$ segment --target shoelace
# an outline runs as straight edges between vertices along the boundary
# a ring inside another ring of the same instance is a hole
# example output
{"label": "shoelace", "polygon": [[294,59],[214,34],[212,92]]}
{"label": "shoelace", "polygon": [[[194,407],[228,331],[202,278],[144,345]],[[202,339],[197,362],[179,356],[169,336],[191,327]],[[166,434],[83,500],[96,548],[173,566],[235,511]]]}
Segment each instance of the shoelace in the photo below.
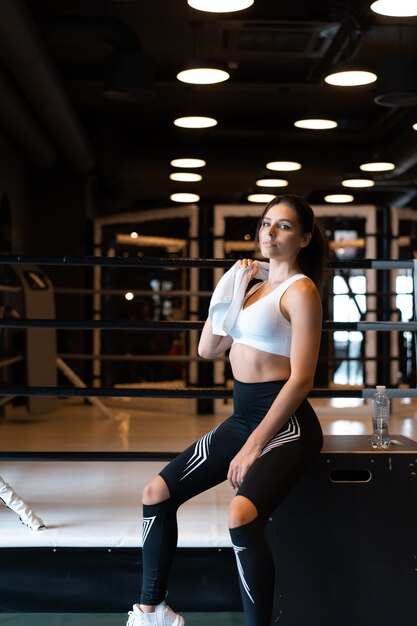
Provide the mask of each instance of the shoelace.
{"label": "shoelace", "polygon": [[129,611],[128,614],[128,620],[126,626],[134,626],[135,622],[135,618],[136,614],[135,615],[134,611]]}

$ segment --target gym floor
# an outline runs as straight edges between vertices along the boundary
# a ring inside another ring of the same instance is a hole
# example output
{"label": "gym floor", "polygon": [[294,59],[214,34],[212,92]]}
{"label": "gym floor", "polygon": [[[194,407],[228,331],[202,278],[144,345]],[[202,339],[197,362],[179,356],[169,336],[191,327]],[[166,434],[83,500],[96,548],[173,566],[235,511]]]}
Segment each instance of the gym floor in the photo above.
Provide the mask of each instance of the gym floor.
{"label": "gym floor", "polygon": [[[170,411],[157,411],[150,408],[141,410],[122,403],[110,407],[112,419],[104,417],[97,409],[77,398],[59,401],[57,411],[38,415],[30,415],[24,406],[6,406],[4,417],[0,417],[0,438],[2,451],[147,451],[180,451],[221,422],[228,413],[226,408],[223,415],[197,415],[185,401],[170,399]],[[370,401],[337,398],[332,400],[324,399],[311,399],[312,403],[319,417],[324,435],[366,435],[372,433]],[[391,434],[404,436],[417,441],[417,399],[392,399],[391,406]],[[167,402],[162,399],[154,401],[154,407]],[[139,399],[142,403],[152,407],[151,400]]]}
{"label": "gym floor", "polygon": [[[170,411],[143,410],[116,404],[110,407],[113,418],[106,418],[95,408],[80,399],[59,400],[57,412],[30,416],[24,405],[6,407],[4,416],[0,418],[0,438],[2,451],[179,451],[222,421],[228,410],[222,416],[198,415],[180,401],[171,400]],[[371,433],[370,401],[337,399],[331,400],[313,399],[312,403],[318,413],[325,435],[366,435]],[[14,613],[10,614],[2,613],[0,617],[0,626],[121,626],[126,623],[127,613],[99,614]],[[417,441],[417,401],[393,399],[392,404],[391,434],[404,436]],[[239,613],[185,613],[187,626],[212,626],[214,618],[217,626],[243,626],[243,615]]]}

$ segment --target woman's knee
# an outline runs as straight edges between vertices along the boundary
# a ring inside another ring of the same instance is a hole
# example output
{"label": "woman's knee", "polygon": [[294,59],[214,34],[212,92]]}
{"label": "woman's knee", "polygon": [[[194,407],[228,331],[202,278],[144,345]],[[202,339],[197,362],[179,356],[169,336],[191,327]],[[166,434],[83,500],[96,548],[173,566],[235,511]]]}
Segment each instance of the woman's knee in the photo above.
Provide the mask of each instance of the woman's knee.
{"label": "woman's knee", "polygon": [[157,504],[166,500],[170,497],[169,489],[165,481],[160,475],[156,475],[146,484],[143,490],[142,502],[146,505],[150,505]]}
{"label": "woman's knee", "polygon": [[258,517],[258,512],[254,504],[246,497],[237,495],[232,499],[229,510],[229,528],[235,528],[249,523]]}

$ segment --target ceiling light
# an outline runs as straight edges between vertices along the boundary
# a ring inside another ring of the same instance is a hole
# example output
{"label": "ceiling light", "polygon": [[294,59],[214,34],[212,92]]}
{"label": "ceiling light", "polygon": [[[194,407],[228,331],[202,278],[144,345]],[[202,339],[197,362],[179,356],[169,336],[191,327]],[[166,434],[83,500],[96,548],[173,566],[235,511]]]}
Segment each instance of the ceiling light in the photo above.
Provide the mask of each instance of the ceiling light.
{"label": "ceiling light", "polygon": [[132,231],[130,234],[130,236],[133,240],[134,239],[138,238],[138,233],[136,231]]}
{"label": "ceiling light", "polygon": [[373,180],[369,179],[344,179],[341,184],[345,187],[358,188],[365,188],[372,187],[376,184]]}
{"label": "ceiling light", "polygon": [[395,167],[394,163],[388,162],[371,162],[367,163],[364,163],[359,166],[362,171],[376,172],[389,171],[390,171],[396,168]]}
{"label": "ceiling light", "polygon": [[274,199],[276,195],[270,194],[255,193],[254,194],[250,194],[247,198],[249,202],[260,203],[267,203]]}
{"label": "ceiling light", "polygon": [[412,128],[417,131],[417,123],[416,123],[414,124],[413,124]]}
{"label": "ceiling light", "polygon": [[206,166],[206,161],[198,158],[180,158],[172,160],[170,163],[173,167],[185,168],[197,168]]}
{"label": "ceiling light", "polygon": [[134,296],[135,295],[131,292],[126,292],[124,298],[125,296],[125,299],[129,301],[133,300]]}
{"label": "ceiling light", "polygon": [[382,15],[396,17],[406,17],[417,16],[417,4],[415,0],[377,0],[371,4],[371,10]]}
{"label": "ceiling light", "polygon": [[171,173],[169,177],[171,180],[183,182],[198,182],[202,180],[202,176],[199,174],[194,173],[190,172],[173,172],[175,173]]}
{"label": "ceiling light", "polygon": [[171,194],[170,199],[175,202],[184,203],[197,202],[200,200],[200,196],[198,194],[190,193],[178,192],[180,193],[175,193]]}
{"label": "ceiling light", "polygon": [[256,185],[260,187],[284,187],[288,186],[288,181],[284,179],[270,179],[266,178],[264,179],[260,179],[256,181]]}
{"label": "ceiling light", "polygon": [[370,71],[357,69],[343,69],[345,70],[336,71],[326,76],[324,80],[328,84],[336,86],[357,86],[366,85],[375,82],[377,79],[377,75]]}
{"label": "ceiling light", "polygon": [[296,127],[306,129],[319,130],[332,129],[337,127],[337,122],[327,119],[312,118],[310,119],[305,119],[297,120],[294,124]]}
{"label": "ceiling light", "polygon": [[301,169],[301,164],[297,162],[289,161],[273,161],[266,164],[266,168],[275,171],[295,171]]}
{"label": "ceiling light", "polygon": [[199,62],[194,60],[187,63],[187,67],[179,72],[177,75],[177,79],[188,84],[215,84],[226,81],[230,78],[230,73],[221,65],[203,62]]}
{"label": "ceiling light", "polygon": [[174,120],[174,125],[184,128],[190,128],[194,129],[199,128],[208,128],[217,125],[218,121],[214,118],[203,116],[184,116],[186,117],[181,117]]}
{"label": "ceiling light", "polygon": [[254,0],[187,0],[190,7],[199,10],[209,12],[219,13],[232,12],[242,10],[247,8],[251,6],[254,2]]}
{"label": "ceiling light", "polygon": [[353,201],[355,197],[349,194],[329,194],[324,197],[325,202],[332,203],[348,203]]}

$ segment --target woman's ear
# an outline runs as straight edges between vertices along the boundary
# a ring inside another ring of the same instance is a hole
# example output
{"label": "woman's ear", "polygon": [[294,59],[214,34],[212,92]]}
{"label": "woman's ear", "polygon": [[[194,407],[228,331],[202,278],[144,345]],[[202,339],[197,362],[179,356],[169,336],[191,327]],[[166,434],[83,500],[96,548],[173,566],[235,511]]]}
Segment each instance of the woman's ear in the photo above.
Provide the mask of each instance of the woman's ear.
{"label": "woman's ear", "polygon": [[308,234],[304,235],[303,240],[300,245],[303,248],[308,246],[311,240],[312,236],[312,234],[310,233],[306,233]]}

